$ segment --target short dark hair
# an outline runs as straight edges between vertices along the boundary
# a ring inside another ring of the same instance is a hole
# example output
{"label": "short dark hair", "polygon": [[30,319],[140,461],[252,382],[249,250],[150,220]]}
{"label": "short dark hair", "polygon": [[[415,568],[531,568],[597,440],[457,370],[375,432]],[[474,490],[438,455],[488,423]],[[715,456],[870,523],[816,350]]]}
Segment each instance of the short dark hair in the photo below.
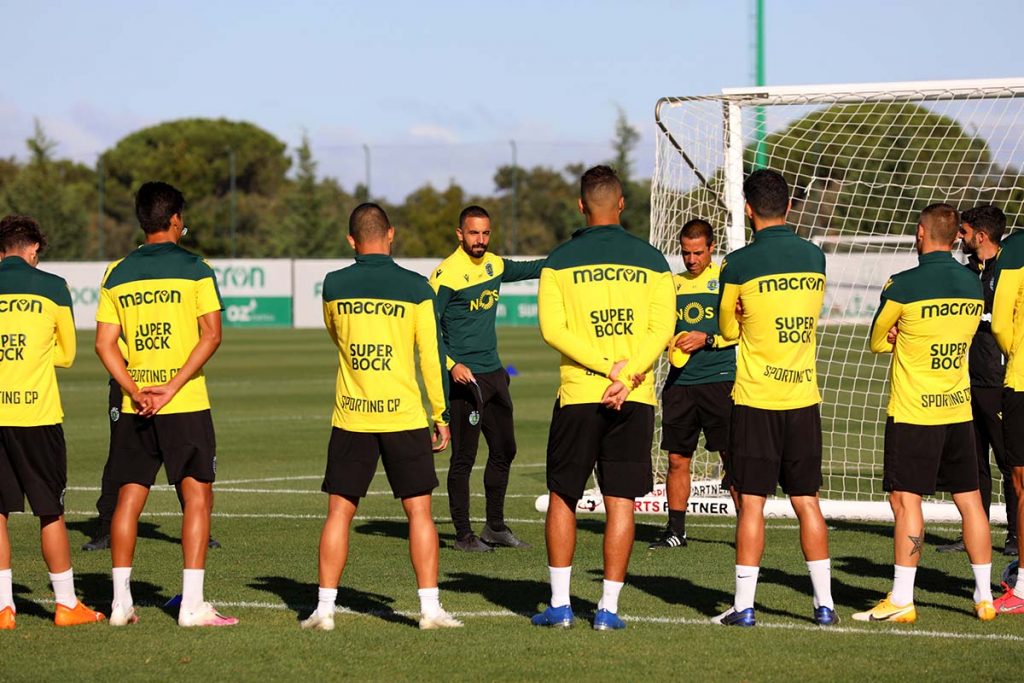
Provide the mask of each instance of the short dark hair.
{"label": "short dark hair", "polygon": [[750,206],[756,216],[762,219],[783,218],[787,213],[790,197],[789,187],[784,177],[776,171],[768,169],[760,169],[750,174],[743,183],[743,191],[745,200]]}
{"label": "short dark hair", "polygon": [[135,199],[135,210],[140,226],[146,234],[162,232],[169,229],[171,217],[181,214],[185,206],[185,200],[183,195],[178,189],[167,183],[159,181],[145,182],[138,190]]}
{"label": "short dark hair", "polygon": [[349,233],[357,243],[366,243],[384,239],[391,225],[386,213],[377,203],[367,202],[359,205],[352,211],[349,221]]}
{"label": "short dark hair", "polygon": [[34,218],[26,215],[10,214],[0,220],[0,252],[6,252],[10,250],[18,250],[38,244],[40,252],[44,250],[48,244],[39,224]]}
{"label": "short dark hair", "polygon": [[984,232],[992,243],[999,243],[1006,229],[1007,220],[1003,211],[994,205],[982,205],[966,210],[961,216],[961,222],[968,224],[976,231]]}
{"label": "short dark hair", "polygon": [[464,228],[466,220],[470,218],[479,218],[490,219],[489,213],[483,207],[476,205],[471,205],[464,208],[459,215],[459,229]]}
{"label": "short dark hair", "polygon": [[952,206],[946,203],[933,203],[920,212],[919,224],[923,226],[928,237],[933,241],[952,245],[956,238],[958,233],[960,222],[959,212]]}
{"label": "short dark hair", "polygon": [[581,177],[580,190],[580,196],[585,209],[592,207],[606,207],[617,202],[622,195],[622,186],[615,170],[606,165],[598,165],[587,170]]}
{"label": "short dark hair", "polygon": [[691,239],[701,237],[705,238],[707,246],[711,246],[715,241],[713,229],[710,223],[705,220],[699,219],[692,219],[682,226],[679,237],[680,241],[684,238]]}

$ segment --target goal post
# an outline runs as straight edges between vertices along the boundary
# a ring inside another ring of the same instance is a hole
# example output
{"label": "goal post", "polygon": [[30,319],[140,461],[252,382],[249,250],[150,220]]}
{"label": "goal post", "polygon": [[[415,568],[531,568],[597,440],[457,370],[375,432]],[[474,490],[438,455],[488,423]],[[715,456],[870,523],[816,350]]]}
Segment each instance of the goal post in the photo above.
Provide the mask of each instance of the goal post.
{"label": "goal post", "polygon": [[[725,89],[718,95],[661,98],[656,105],[656,165],[652,180],[651,241],[680,269],[678,231],[689,218],[705,218],[716,228],[717,259],[748,242],[741,183],[754,164],[755,121],[764,120],[763,153],[767,166],[784,174],[794,194],[789,221],[800,235],[817,243],[827,253],[826,296],[818,330],[818,372],[822,395],[823,463],[824,485],[821,493],[826,517],[892,518],[880,485],[889,357],[867,351],[868,328],[887,276],[916,265],[913,241],[917,213],[931,202],[948,202],[962,210],[984,203],[997,204],[1007,215],[1010,227],[1020,223],[1024,209],[1024,79],[985,80]],[[718,455],[700,448],[693,461],[694,479],[708,481],[718,475]],[[955,508],[939,495],[926,507],[929,519],[956,519]],[[663,474],[667,457],[658,448],[660,437],[660,406],[653,456]],[[993,521],[1005,521],[1005,509],[993,505]],[[768,503],[779,514],[786,514],[788,503]],[[662,382],[668,365],[662,358],[656,370]],[[995,501],[1002,501],[998,481],[993,487]]]}

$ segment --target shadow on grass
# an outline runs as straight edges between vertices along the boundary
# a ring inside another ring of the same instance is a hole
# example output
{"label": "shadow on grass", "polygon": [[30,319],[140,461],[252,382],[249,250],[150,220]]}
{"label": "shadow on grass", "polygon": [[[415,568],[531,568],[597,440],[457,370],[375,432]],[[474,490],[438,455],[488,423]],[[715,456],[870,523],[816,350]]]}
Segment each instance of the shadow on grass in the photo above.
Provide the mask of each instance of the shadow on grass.
{"label": "shadow on grass", "polygon": [[[291,611],[295,612],[297,621],[304,619],[316,606],[316,586],[280,576],[260,576],[247,585],[252,588],[273,594],[279,597]],[[407,616],[395,612],[392,606],[394,599],[388,596],[361,591],[340,585],[336,603],[340,606],[359,613],[376,617],[388,622],[418,628],[418,621]]]}
{"label": "shadow on grass", "polygon": [[[883,537],[891,540],[893,536],[893,528],[892,523],[872,523],[843,520],[829,520],[829,527],[835,531],[842,532],[855,532],[866,533]],[[929,532],[926,527],[925,532],[925,547],[927,548],[949,543],[959,538],[959,532],[950,532],[941,536]]]}
{"label": "shadow on grass", "polygon": [[[81,596],[83,602],[94,609],[98,609],[109,617],[109,609],[113,592],[111,575],[107,573],[75,573],[75,579],[76,589]],[[132,579],[131,584],[132,601],[137,605],[158,607],[167,615],[176,619],[178,611],[177,607],[166,607],[165,603],[177,592],[169,592],[162,587],[152,583]]]}
{"label": "shadow on grass", "polygon": [[[443,590],[469,594],[477,594],[493,604],[525,617],[531,616],[539,611],[539,606],[547,604],[551,594],[550,586],[547,582],[532,580],[520,580],[482,575],[462,572],[448,574],[448,579],[441,582],[440,586]],[[575,614],[580,615],[593,614],[596,610],[596,603],[581,599],[573,594],[572,600]]]}
{"label": "shadow on grass", "polygon": [[[975,587],[965,555],[965,570],[963,575],[951,575],[941,570],[925,566],[919,566],[916,573],[915,584],[916,593],[914,602],[917,607],[925,606],[960,613],[962,609],[950,605],[921,601],[921,591],[925,591],[953,596],[972,596]],[[874,578],[878,579],[877,589],[873,591],[858,589],[851,589],[862,594],[848,600],[844,598],[844,603],[858,606],[869,607],[883,597],[890,590],[893,573],[892,565],[878,563],[863,557],[846,556],[832,559],[833,568],[857,576]]]}
{"label": "shadow on grass", "polygon": [[[142,538],[168,542],[175,544],[180,544],[180,538],[176,536],[171,536],[166,534],[160,530],[160,526],[149,522],[140,521],[138,524],[138,538]],[[66,526],[69,530],[79,532],[91,539],[100,532],[99,521],[95,520],[75,521],[70,521],[66,520]]]}
{"label": "shadow on grass", "polygon": [[[408,522],[388,520],[372,520],[374,521],[361,522],[352,529],[356,533],[373,536],[400,539],[407,542],[408,536]],[[454,548],[456,537],[453,532],[443,532],[436,521],[434,526],[438,526],[438,531],[440,548]]]}
{"label": "shadow on grass", "polygon": [[31,591],[27,586],[17,583],[13,583],[13,593],[15,604],[15,608],[18,616],[26,615],[46,619],[52,619],[54,614],[53,610],[49,610],[43,606],[33,601],[33,598],[29,596]]}

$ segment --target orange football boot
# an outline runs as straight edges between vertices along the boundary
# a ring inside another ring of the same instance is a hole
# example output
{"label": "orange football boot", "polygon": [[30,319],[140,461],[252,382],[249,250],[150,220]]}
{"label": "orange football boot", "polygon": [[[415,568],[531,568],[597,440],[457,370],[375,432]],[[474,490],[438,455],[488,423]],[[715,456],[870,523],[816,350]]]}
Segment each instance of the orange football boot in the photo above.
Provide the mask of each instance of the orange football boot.
{"label": "orange football boot", "polygon": [[79,601],[74,608],[69,608],[57,602],[57,604],[54,622],[56,626],[73,626],[103,621],[105,617],[102,613],[92,610]]}

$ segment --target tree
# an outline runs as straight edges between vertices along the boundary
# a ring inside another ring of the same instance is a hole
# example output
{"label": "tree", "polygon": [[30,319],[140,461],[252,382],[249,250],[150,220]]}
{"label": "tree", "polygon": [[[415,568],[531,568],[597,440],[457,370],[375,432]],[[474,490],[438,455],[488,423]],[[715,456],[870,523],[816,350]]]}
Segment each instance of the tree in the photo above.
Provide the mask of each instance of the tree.
{"label": "tree", "polygon": [[650,181],[634,181],[631,157],[640,139],[640,132],[630,124],[623,109],[618,106],[613,138],[611,142],[615,157],[608,163],[615,169],[622,184],[625,207],[620,219],[621,224],[629,231],[645,238],[649,235],[650,205]]}
{"label": "tree", "polygon": [[[161,124],[132,133],[102,155],[109,185],[119,186],[124,196],[131,197],[141,183],[152,180],[164,180],[181,189],[187,200],[187,220],[199,228],[188,244],[199,247],[207,255],[229,254],[228,232],[230,216],[231,157],[234,156],[236,192],[240,195],[257,195],[274,198],[284,183],[291,160],[285,153],[286,145],[269,133],[250,123],[229,121],[224,119],[184,119]],[[239,224],[236,239],[253,242],[260,227],[257,219]],[[128,207],[118,206],[114,209],[123,211]]]}

